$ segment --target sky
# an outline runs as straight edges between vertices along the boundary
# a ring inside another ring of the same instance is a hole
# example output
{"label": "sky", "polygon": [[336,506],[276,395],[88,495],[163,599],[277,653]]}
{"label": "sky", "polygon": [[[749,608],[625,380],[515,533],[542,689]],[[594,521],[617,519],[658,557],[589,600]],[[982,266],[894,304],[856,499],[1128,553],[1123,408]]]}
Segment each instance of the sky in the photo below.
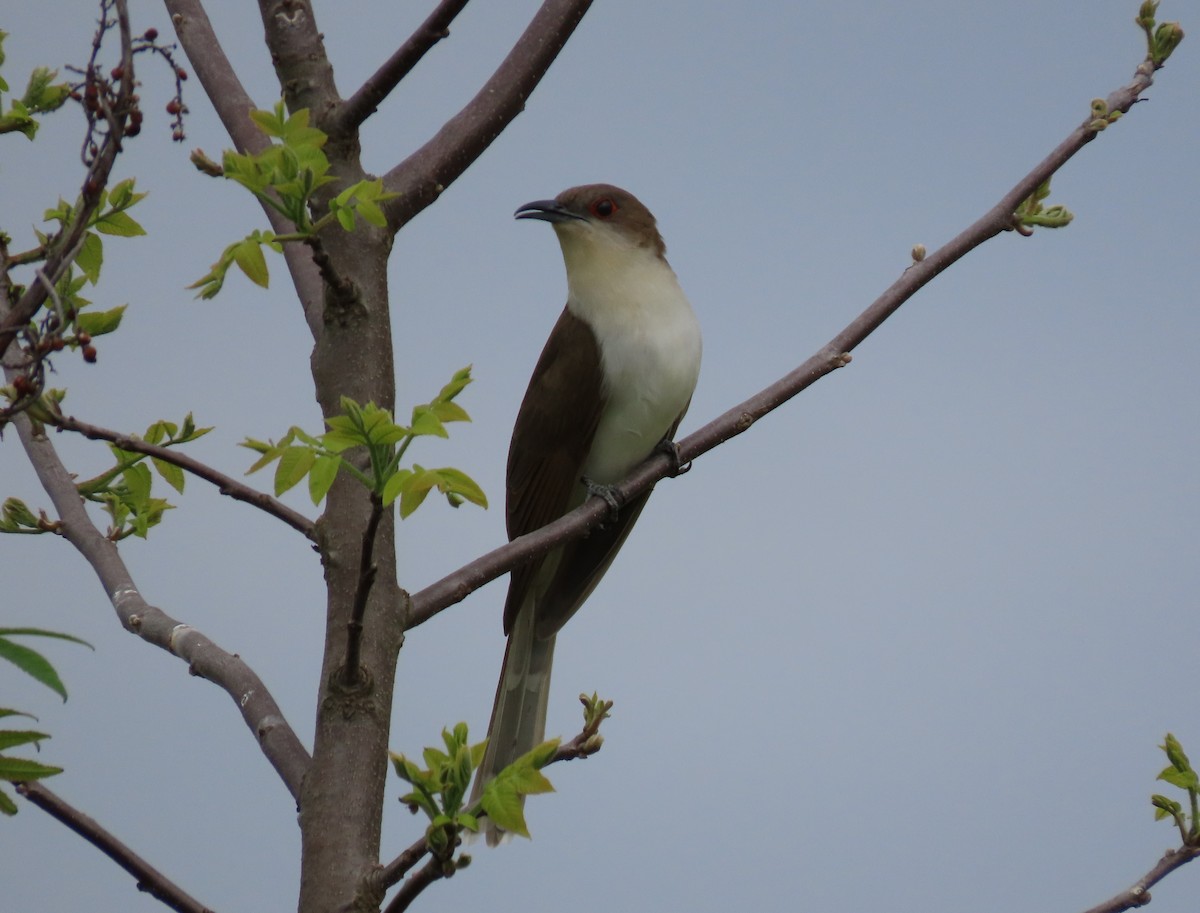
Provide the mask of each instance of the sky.
{"label": "sky", "polygon": [[[425,892],[424,908],[623,910],[919,910],[933,913],[1083,910],[1133,883],[1178,839],[1149,806],[1168,730],[1200,758],[1193,669],[1198,650],[1200,247],[1200,66],[1195,37],[1186,40],[1143,102],[1054,178],[1052,199],[1076,213],[1068,229],[997,237],[919,292],[834,374],[659,489],[604,583],[558,639],[549,729],[570,737],[580,725],[576,694],[596,691],[616,702],[602,753],[548,770],[558,793],[528,803],[533,840],[475,852],[474,866]],[[818,349],[902,273],[915,242],[933,249],[973,222],[1085,117],[1090,101],[1126,83],[1144,52],[1133,0],[796,4],[599,0],[515,122],[463,177],[398,236],[390,272],[400,402],[426,402],[458,367],[472,363],[477,381],[459,399],[475,420],[412,454],[420,463],[462,467],[492,496],[490,511],[430,503],[399,530],[401,582],[414,591],[503,541],[503,473],[509,433],[532,366],[565,298],[560,255],[547,226],[511,220],[517,206],[583,182],[608,181],[631,189],[652,209],[705,332],[705,361],[685,435],[779,377]],[[53,736],[39,757],[67,771],[47,783],[215,910],[287,911],[296,905],[299,839],[294,806],[225,694],[122,630],[87,564],[61,540],[0,539],[1,623],[69,631],[96,646],[41,645],[65,677],[69,701],[0,668],[1,704],[30,710]],[[187,144],[171,144],[165,73],[143,68],[146,126],[117,168],[151,194],[135,211],[148,236],[109,242],[96,306],[130,305],[120,333],[98,340],[99,362],[55,361],[69,413],[104,426],[138,432],[160,417],[217,426],[190,451],[236,477],[253,461],[238,441],[321,427],[307,366],[311,340],[277,257],[267,292],[236,276],[214,302],[187,291],[228,243],[265,224],[249,195],[200,175],[186,161],[193,147],[216,157],[229,145],[194,79],[187,84]],[[324,602],[319,563],[299,534],[193,480],[161,527],[121,548],[145,598],[242,657],[261,675],[306,745],[311,745]],[[482,736],[502,656],[502,580],[410,633],[400,660],[391,748],[414,756],[460,719]],[[363,129],[365,167],[383,174],[475,94],[536,10],[532,0],[474,4]],[[160,910],[99,852],[26,803],[0,826],[0,879],[8,910]],[[32,144],[11,135],[0,144],[0,222],[20,245],[55,199],[77,193],[79,121],[60,114]],[[316,7],[342,93],[349,96],[433,6],[365,1]],[[6,8],[6,79],[86,59],[95,7],[81,0]],[[209,14],[246,87],[264,109],[278,97],[254,4],[212,0]],[[13,433],[0,440],[2,493],[48,507]],[[1200,870],[1183,869],[1153,891],[1155,913],[1196,910]],[[406,790],[389,785],[384,858],[406,848],[423,829],[394,799]],[[107,466],[104,447],[61,436],[63,458],[84,478]],[[1160,14],[1200,34],[1200,3],[1164,0]],[[171,29],[162,5],[135,0],[134,29]],[[315,516],[301,491],[286,501]]]}

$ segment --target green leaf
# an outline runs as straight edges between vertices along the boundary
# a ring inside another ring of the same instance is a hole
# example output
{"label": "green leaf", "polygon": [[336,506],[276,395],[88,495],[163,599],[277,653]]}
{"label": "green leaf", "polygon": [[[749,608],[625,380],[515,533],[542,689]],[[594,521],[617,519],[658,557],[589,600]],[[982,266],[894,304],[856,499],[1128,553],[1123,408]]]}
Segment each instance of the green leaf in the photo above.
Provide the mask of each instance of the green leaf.
{"label": "green leaf", "polygon": [[255,239],[248,238],[235,245],[233,252],[234,261],[245,275],[256,284],[264,288],[268,287],[269,281],[268,267],[259,242]]}
{"label": "green leaf", "polygon": [[185,480],[185,474],[182,468],[159,458],[153,457],[152,462],[159,475],[173,488],[178,492],[182,494],[184,490]]}
{"label": "green leaf", "polygon": [[431,435],[448,439],[449,435],[438,418],[428,406],[417,406],[413,408],[412,423],[410,433],[414,436]]}
{"label": "green leaf", "polygon": [[450,466],[437,470],[442,483],[439,487],[443,493],[460,495],[468,501],[486,509],[488,505],[486,495],[478,484],[464,473]]}
{"label": "green leaf", "polygon": [[318,504],[324,499],[335,480],[341,464],[341,458],[331,455],[321,455],[316,458],[309,473],[309,492],[314,505]]}
{"label": "green leaf", "polygon": [[61,696],[65,702],[67,698],[66,689],[54,668],[41,654],[27,647],[0,636],[0,658],[10,661],[23,671]]}
{"label": "green leaf", "polygon": [[1180,788],[1188,790],[1200,790],[1200,780],[1194,770],[1179,770],[1172,766],[1164,769],[1157,778]]}
{"label": "green leaf", "polygon": [[[11,798],[4,792],[0,789],[0,813],[9,816],[17,814],[18,808]],[[0,79],[0,83],[4,82]]]}
{"label": "green leaf", "polygon": [[316,453],[308,447],[291,446],[284,449],[280,457],[275,476],[275,495],[278,497],[300,482],[309,471],[316,459]]}
{"label": "green leaf", "polygon": [[152,486],[152,476],[150,470],[142,462],[125,469],[121,474],[129,492],[129,503],[133,506],[143,505],[149,500]]}
{"label": "green leaf", "polygon": [[31,760],[20,758],[0,757],[0,780],[16,782],[38,779],[62,773],[63,768],[41,764]]}
{"label": "green leaf", "polygon": [[90,643],[72,635],[54,631],[32,627],[0,627],[0,636],[38,636],[68,641],[94,649]]}
{"label": "green leaf", "polygon": [[93,285],[97,283],[100,275],[103,259],[103,245],[102,240],[98,234],[89,231],[85,233],[82,245],[75,261],[76,265]]}
{"label": "green leaf", "polygon": [[0,751],[23,744],[36,743],[52,737],[48,734],[29,730],[0,730]]}
{"label": "green leaf", "polygon": [[94,337],[112,332],[118,329],[127,306],[122,305],[115,308],[101,312],[84,312],[78,314],[75,321],[77,329],[88,333]]}
{"label": "green leaf", "polygon": [[387,480],[381,494],[383,506],[390,506],[403,491],[409,479],[413,477],[413,471],[406,469],[400,469]]}
{"label": "green leaf", "polygon": [[423,502],[431,489],[437,486],[439,478],[436,472],[416,466],[412,475],[402,489],[400,496],[400,515],[402,519],[409,517]]}
{"label": "green leaf", "polygon": [[135,220],[124,211],[111,211],[102,215],[94,222],[93,227],[102,234],[125,237],[132,237],[146,234],[144,228]]}

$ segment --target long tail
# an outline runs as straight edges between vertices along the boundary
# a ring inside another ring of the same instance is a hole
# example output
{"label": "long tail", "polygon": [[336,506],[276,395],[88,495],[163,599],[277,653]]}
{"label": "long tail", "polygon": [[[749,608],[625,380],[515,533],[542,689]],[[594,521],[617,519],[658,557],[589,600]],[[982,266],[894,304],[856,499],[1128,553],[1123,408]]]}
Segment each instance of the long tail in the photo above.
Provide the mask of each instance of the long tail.
{"label": "long tail", "polygon": [[[470,801],[474,803],[482,793],[484,785],[505,767],[543,741],[545,733],[551,670],[555,638],[538,639],[534,632],[534,613],[531,605],[525,605],[517,616],[516,623],[509,636],[489,727],[488,746],[476,776]],[[485,818],[484,829],[488,845],[494,846],[503,840],[505,832]]]}

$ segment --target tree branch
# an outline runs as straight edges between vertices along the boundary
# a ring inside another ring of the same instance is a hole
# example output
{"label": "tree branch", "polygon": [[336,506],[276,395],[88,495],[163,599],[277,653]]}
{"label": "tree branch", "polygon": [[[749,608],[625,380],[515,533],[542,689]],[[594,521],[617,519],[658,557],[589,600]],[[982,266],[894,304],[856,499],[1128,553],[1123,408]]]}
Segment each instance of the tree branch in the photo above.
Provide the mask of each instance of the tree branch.
{"label": "tree branch", "polygon": [[124,628],[186,661],[190,672],[214,683],[230,694],[262,750],[294,798],[298,800],[301,784],[311,759],[262,681],[239,656],[226,652],[193,627],[180,622],[145,601],[136,586],[115,545],[94,526],[75,487],[74,480],[60,460],[52,444],[44,435],[36,434],[27,416],[21,415],[14,420],[22,443],[40,482],[53,503],[63,524],[58,531],[75,547],[94,569]]}
{"label": "tree branch", "polygon": [[546,0],[506,58],[473,99],[441,128],[436,135],[387,174],[384,179],[385,188],[400,195],[385,205],[390,225],[396,231],[430,204],[487,149],[490,144],[524,108],[525,102],[555,59],[591,5],[592,0]]}
{"label": "tree branch", "polygon": [[449,36],[449,26],[470,0],[441,0],[438,6],[387,61],[341,106],[329,124],[329,132],[346,134],[355,130],[376,111],[378,106],[436,43]]}
{"label": "tree branch", "polygon": [[[270,142],[249,117],[250,113],[257,107],[242,85],[223,50],[200,0],[164,0],[178,38],[192,68],[238,151],[242,153],[261,153]],[[283,254],[311,333],[316,338],[322,327],[323,285],[309,248],[303,245],[284,244]],[[264,204],[263,210],[276,235],[293,233],[296,227],[277,211]]]}
{"label": "tree branch", "polygon": [[430,858],[428,862],[407,879],[385,909],[385,913],[401,913],[408,908],[420,893],[432,883],[445,877],[445,865],[437,858]]}
{"label": "tree branch", "polygon": [[[936,276],[979,245],[1014,226],[1014,211],[1042,184],[1097,135],[1091,115],[976,222],[921,261],[912,263],[881,296],[816,353],[794,370],[677,443],[679,460],[685,464],[749,429],[758,420],[834,370],[849,363],[849,353],[879,327],[897,309]],[[603,499],[592,497],[574,511],[532,533],[519,537],[471,562],[413,595],[407,628],[414,628],[495,578],[565,542],[581,537],[605,519],[609,510]],[[658,452],[640,465],[630,476],[614,488],[618,499],[629,500],[672,473],[675,462],[670,455]],[[1148,60],[1139,65],[1131,82],[1107,97],[1108,110],[1126,112],[1152,84],[1155,65]]]}
{"label": "tree branch", "polygon": [[1152,898],[1148,890],[1170,873],[1200,856],[1200,848],[1184,846],[1177,849],[1169,849],[1149,872],[1140,879],[1130,888],[1119,893],[1107,901],[1089,909],[1084,913],[1118,913],[1149,904]]}
{"label": "tree branch", "polygon": [[93,819],[72,806],[37,781],[17,783],[17,792],[88,841],[137,879],[137,887],[179,913],[212,913],[212,909],[193,898]]}
{"label": "tree branch", "polygon": [[221,494],[255,507],[275,517],[301,533],[311,541],[316,541],[315,524],[308,518],[267,494],[242,483],[191,457],[174,449],[153,444],[136,437],[84,422],[71,416],[62,416],[56,419],[48,419],[47,423],[63,431],[76,432],[89,439],[108,441],[123,450],[144,454],[174,465],[216,486]]}

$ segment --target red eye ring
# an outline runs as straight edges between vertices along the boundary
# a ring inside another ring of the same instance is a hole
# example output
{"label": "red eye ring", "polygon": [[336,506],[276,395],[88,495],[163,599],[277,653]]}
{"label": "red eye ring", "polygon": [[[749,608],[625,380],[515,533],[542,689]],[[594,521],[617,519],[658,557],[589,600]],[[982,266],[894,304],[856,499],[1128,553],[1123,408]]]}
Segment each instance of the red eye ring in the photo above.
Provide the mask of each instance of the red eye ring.
{"label": "red eye ring", "polygon": [[601,219],[607,219],[612,217],[619,210],[616,204],[610,197],[603,197],[591,203],[589,210],[593,215]]}

